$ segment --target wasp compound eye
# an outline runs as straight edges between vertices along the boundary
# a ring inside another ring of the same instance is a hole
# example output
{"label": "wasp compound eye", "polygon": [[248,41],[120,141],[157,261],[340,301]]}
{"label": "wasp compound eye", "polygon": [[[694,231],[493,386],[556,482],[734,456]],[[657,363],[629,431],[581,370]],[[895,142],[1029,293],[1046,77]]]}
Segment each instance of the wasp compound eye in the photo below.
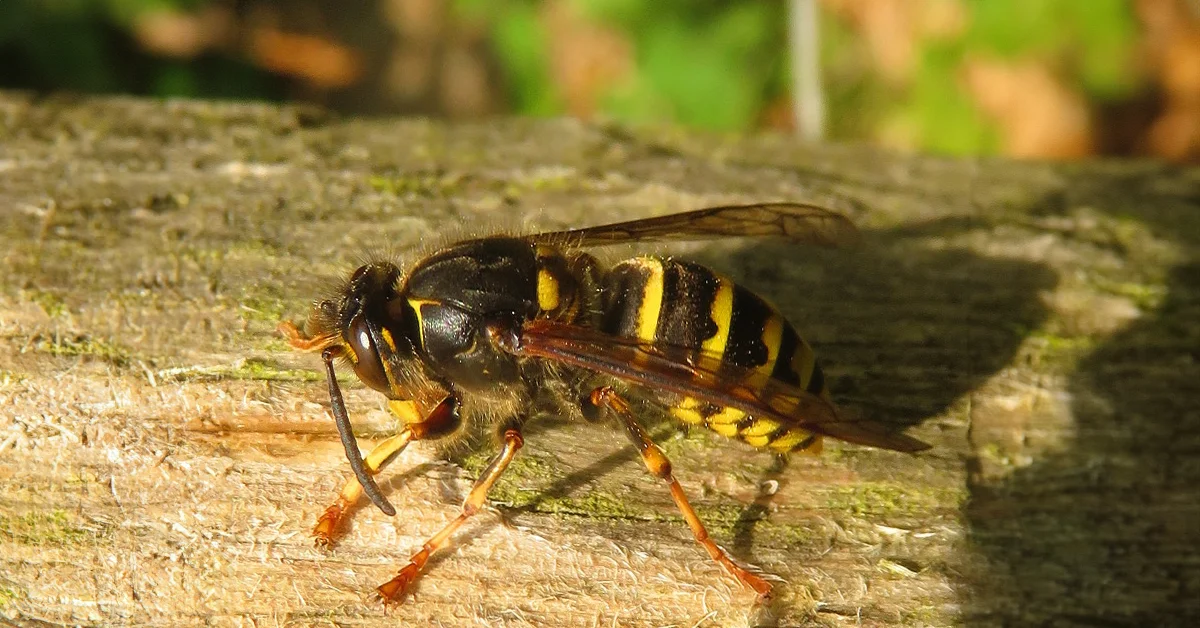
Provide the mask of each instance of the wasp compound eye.
{"label": "wasp compound eye", "polygon": [[388,393],[390,389],[389,384],[374,337],[374,333],[365,317],[361,313],[355,316],[348,328],[346,340],[355,356],[354,365],[355,374],[367,385],[380,392]]}

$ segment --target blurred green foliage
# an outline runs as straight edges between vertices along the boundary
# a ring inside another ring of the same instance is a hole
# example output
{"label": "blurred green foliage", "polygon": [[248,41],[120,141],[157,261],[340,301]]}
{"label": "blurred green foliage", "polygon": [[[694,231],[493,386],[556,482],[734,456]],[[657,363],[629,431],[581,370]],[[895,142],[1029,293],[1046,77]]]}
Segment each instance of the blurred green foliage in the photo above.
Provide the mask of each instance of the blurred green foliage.
{"label": "blurred green foliage", "polygon": [[982,114],[961,84],[962,62],[972,55],[1003,59],[1040,61],[1049,65],[1062,77],[1076,84],[1090,101],[1106,101],[1127,97],[1137,86],[1133,66],[1137,27],[1127,0],[1008,0],[999,3],[991,0],[962,0],[968,13],[968,26],[963,36],[947,40],[926,40],[920,49],[918,68],[906,98],[895,104],[897,115],[910,122],[915,130],[915,144],[926,150],[956,154],[994,153],[1000,147],[997,127]]}
{"label": "blurred green foliage", "polygon": [[1136,21],[1127,0],[1077,0],[1050,2],[1043,0],[1009,0],[1000,4],[989,0],[965,0],[971,15],[969,30],[962,42],[965,49],[991,53],[1008,58],[1034,57],[1055,60],[1067,74],[1076,77],[1087,91],[1098,96],[1117,96],[1125,94],[1135,86],[1129,81],[1133,75],[1133,47],[1137,34]]}
{"label": "blurred green foliage", "polygon": [[563,105],[553,85],[548,63],[550,39],[539,16],[539,3],[525,0],[456,0],[456,7],[463,15],[486,21],[490,29],[492,46],[506,79],[508,101],[513,110],[526,115],[547,116],[562,113]]}
{"label": "blurred green foliage", "polygon": [[738,130],[753,126],[772,91],[779,91],[786,48],[786,35],[782,2],[691,2],[684,0],[650,3],[621,0],[582,0],[584,13],[621,29],[632,40],[637,70],[602,102],[602,110],[616,118],[637,123],[677,123],[686,126],[722,130]]}
{"label": "blurred green foliage", "polygon": [[[876,73],[860,35],[836,17],[823,16],[821,48],[830,136],[839,139],[878,139],[892,131],[926,150],[962,154],[990,153],[999,149],[999,130],[979,109],[962,83],[963,59],[980,57],[1044,63],[1093,103],[1127,98],[1141,86],[1135,69],[1138,26],[1128,0],[958,0],[966,14],[966,30],[951,37],[931,37],[917,42],[917,67],[904,85],[889,84]],[[782,104],[789,90],[785,2],[590,0],[564,0],[584,16],[622,32],[633,46],[635,70],[608,91],[596,105],[600,113],[630,123],[670,123],[715,130],[748,130],[761,124],[766,107]],[[540,2],[533,0],[456,0],[456,8],[491,25],[493,46],[507,77],[510,102],[518,113],[536,115],[561,112],[563,106],[548,68],[550,34],[539,14]]]}
{"label": "blurred green foliage", "polygon": [[[917,147],[949,153],[993,153],[999,146],[998,129],[977,107],[960,80],[964,58],[981,57],[1042,62],[1093,103],[1120,100],[1141,88],[1135,66],[1138,25],[1128,0],[955,0],[967,16],[965,29],[953,35],[917,40],[916,66],[903,84],[883,80],[872,65],[870,53],[854,26],[829,15],[823,16],[821,48],[830,136],[837,139],[906,138]],[[768,109],[786,109],[789,86],[786,1],[782,0],[745,1],[729,0],[559,0],[576,14],[618,33],[632,50],[631,69],[602,90],[593,107],[600,115],[635,124],[673,124],[722,131],[747,130],[762,125]],[[138,16],[154,10],[190,11],[217,0],[0,0],[0,86],[172,96],[275,98],[286,92],[284,82],[230,52],[209,52],[192,59],[165,59],[143,52],[132,33]],[[567,100],[551,68],[551,52],[557,33],[549,32],[542,0],[453,0],[454,12],[485,27],[509,107],[514,113],[542,116],[564,113]]]}
{"label": "blurred green foliage", "polygon": [[[739,130],[753,126],[770,96],[785,92],[786,26],[783,2],[751,2],[672,0],[645,2],[638,0],[574,0],[572,8],[585,17],[616,29],[628,39],[634,51],[635,68],[596,103],[601,114],[635,124],[673,124],[719,130]],[[456,0],[455,6],[463,15],[489,23],[491,41],[507,80],[509,101],[517,113],[536,115],[562,113],[563,103],[549,71],[551,37],[542,16],[542,2],[535,0]]]}

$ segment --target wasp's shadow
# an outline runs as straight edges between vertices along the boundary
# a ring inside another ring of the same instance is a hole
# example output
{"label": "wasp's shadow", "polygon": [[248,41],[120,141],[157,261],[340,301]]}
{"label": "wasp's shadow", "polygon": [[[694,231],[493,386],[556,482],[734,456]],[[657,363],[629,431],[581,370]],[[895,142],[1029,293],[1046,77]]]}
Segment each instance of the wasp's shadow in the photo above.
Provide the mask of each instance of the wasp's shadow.
{"label": "wasp's shadow", "polygon": [[1169,270],[1165,296],[1138,320],[1091,350],[1077,365],[1069,383],[1073,434],[1063,447],[997,481],[973,480],[967,514],[968,538],[974,554],[968,557],[969,586],[962,587],[964,616],[970,623],[993,625],[1118,626],[1192,626],[1200,616],[1200,262],[1200,231],[1194,218],[1200,214],[1200,193],[1170,194],[1170,171],[1141,176],[1097,186],[1076,203],[1137,222],[1161,238],[1172,240],[1189,259]]}

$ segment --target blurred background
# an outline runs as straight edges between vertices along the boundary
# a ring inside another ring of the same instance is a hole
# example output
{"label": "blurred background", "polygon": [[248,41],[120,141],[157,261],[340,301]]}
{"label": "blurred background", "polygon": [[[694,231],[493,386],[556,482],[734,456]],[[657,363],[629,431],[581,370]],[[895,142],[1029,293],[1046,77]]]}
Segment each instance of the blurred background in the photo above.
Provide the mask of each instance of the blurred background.
{"label": "blurred background", "polygon": [[780,130],[813,139],[868,142],[894,148],[953,154],[999,154],[1065,160],[1095,155],[1141,155],[1179,162],[1200,162],[1200,0],[41,0],[0,0],[0,87],[90,93],[307,101],[353,114],[418,114],[460,119],[499,114],[571,116],[633,124],[665,124],[718,132]]}

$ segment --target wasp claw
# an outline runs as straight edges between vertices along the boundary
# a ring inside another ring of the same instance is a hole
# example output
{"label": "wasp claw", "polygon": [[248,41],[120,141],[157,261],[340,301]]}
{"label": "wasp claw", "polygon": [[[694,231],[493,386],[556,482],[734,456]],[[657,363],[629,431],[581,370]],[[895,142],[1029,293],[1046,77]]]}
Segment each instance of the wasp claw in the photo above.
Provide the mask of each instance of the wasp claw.
{"label": "wasp claw", "polygon": [[411,563],[406,566],[391,580],[377,588],[379,594],[385,604],[401,604],[403,596],[409,587],[415,580],[419,572],[419,567],[415,564]]}
{"label": "wasp claw", "polygon": [[335,543],[336,530],[344,514],[344,509],[340,503],[328,507],[318,520],[314,528],[313,533],[315,545],[319,548],[327,550],[332,548]]}

